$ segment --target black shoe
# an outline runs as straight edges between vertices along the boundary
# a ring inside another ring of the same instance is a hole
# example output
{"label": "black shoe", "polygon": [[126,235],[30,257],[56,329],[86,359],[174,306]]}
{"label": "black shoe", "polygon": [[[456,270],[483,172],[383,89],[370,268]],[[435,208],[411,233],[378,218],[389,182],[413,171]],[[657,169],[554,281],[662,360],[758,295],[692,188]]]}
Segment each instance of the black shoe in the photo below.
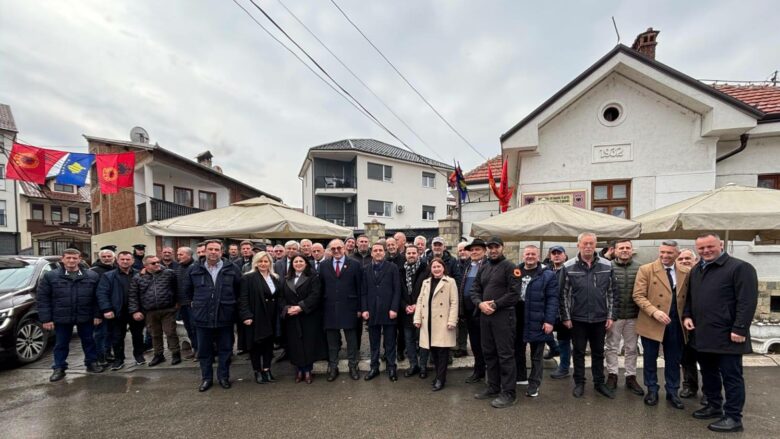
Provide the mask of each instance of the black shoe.
{"label": "black shoe", "polygon": [[260,371],[261,384],[266,384],[271,383],[272,379],[271,378],[270,370],[263,370],[265,371]]}
{"label": "black shoe", "polygon": [[465,379],[465,383],[470,384],[481,382],[484,378],[484,373],[480,374],[481,373],[474,372],[474,373]]}
{"label": "black shoe", "polygon": [[475,394],[474,397],[475,399],[482,400],[493,399],[499,396],[499,392],[495,392],[493,391],[489,388],[485,388],[482,392]]}
{"label": "black shoe", "polygon": [[612,391],[616,390],[617,386],[617,375],[615,374],[610,373],[607,378],[606,385],[606,387]]}
{"label": "black shoe", "polygon": [[97,356],[97,364],[102,365],[107,365],[107,361],[105,355],[101,355],[103,354]]}
{"label": "black shoe", "polygon": [[743,427],[741,421],[737,421],[729,417],[724,417],[718,421],[709,424],[707,428],[712,431],[719,432],[736,432],[743,431]]}
{"label": "black shoe", "polygon": [[710,406],[705,407],[693,412],[692,416],[697,419],[714,419],[723,417],[723,411],[722,409]]}
{"label": "black shoe", "polygon": [[395,382],[398,380],[397,373],[397,371],[395,367],[388,369],[388,374],[390,381]]}
{"label": "black shoe", "polygon": [[516,403],[516,398],[505,394],[500,394],[498,397],[491,401],[491,406],[497,409],[510,407]]}
{"label": "black shoe", "polygon": [[443,389],[444,387],[444,382],[441,382],[443,381],[437,379],[433,384],[432,387],[432,391],[439,391]]}
{"label": "black shoe", "polygon": [[550,374],[550,378],[555,379],[562,379],[568,377],[569,377],[570,374],[568,370],[562,370],[559,368],[554,371],[554,372]]}
{"label": "black shoe", "polygon": [[697,391],[686,387],[685,387],[680,391],[679,396],[680,398],[689,399],[695,398],[697,394]]}
{"label": "black shoe", "polygon": [[359,380],[360,379],[360,375],[359,371],[357,367],[350,367],[349,370],[349,374],[351,379],[355,380]]}
{"label": "black shoe", "polygon": [[338,367],[334,367],[329,370],[326,380],[326,381],[330,382],[335,381],[339,374],[339,370]]}
{"label": "black shoe", "polygon": [[426,368],[422,368],[420,371],[419,376],[420,379],[425,379],[428,377],[428,373]]}
{"label": "black shoe", "polygon": [[105,371],[104,367],[96,363],[93,363],[86,366],[86,371],[90,373],[101,373]]}
{"label": "black shoe", "polygon": [[179,364],[182,362],[182,358],[180,353],[174,353],[172,355],[171,366]]}
{"label": "black shoe", "polygon": [[265,375],[268,380],[269,383],[272,383],[276,381],[276,380],[272,373],[270,369],[264,371]]}
{"label": "black shoe", "polygon": [[375,368],[372,368],[364,378],[364,380],[368,381],[371,380],[376,377],[380,374],[379,370]]}
{"label": "black shoe", "polygon": [[404,372],[404,377],[407,378],[420,374],[420,370],[419,366],[415,366],[411,368]]}
{"label": "black shoe", "polygon": [[115,371],[121,370],[125,365],[123,360],[115,360],[112,364],[110,368],[110,370]]}
{"label": "black shoe", "polygon": [[572,392],[572,394],[575,398],[579,398],[583,397],[584,393],[584,384],[575,384],[575,386]]}
{"label": "black shoe", "polygon": [[673,407],[680,410],[684,409],[684,405],[680,399],[676,394],[666,394],[666,399],[672,407]]}
{"label": "black shoe", "polygon": [[525,392],[526,397],[532,397],[530,398],[538,397],[539,393],[538,388],[530,386],[529,387]]}
{"label": "black shoe", "polygon": [[610,399],[614,399],[615,397],[614,392],[610,389],[603,383],[599,383],[601,384],[595,384],[594,387],[595,391]]}
{"label": "black shoe", "polygon": [[166,360],[164,356],[165,355],[159,354],[161,355],[154,355],[153,359],[148,363],[148,367],[153,367],[162,363]]}
{"label": "black shoe", "polygon": [[115,357],[112,353],[108,352],[105,354],[105,358],[106,362],[111,363],[113,363],[114,362],[116,358]]}
{"label": "black shoe", "polygon": [[52,374],[49,379],[50,382],[55,382],[61,380],[65,377],[66,373],[65,374],[65,369],[54,369]]}
{"label": "black shoe", "polygon": [[650,391],[648,391],[648,392],[644,398],[644,404],[650,406],[654,406],[658,404],[658,392]]}
{"label": "black shoe", "polygon": [[230,379],[219,379],[218,381],[220,386],[224,389],[229,389],[231,388],[231,384],[229,380]]}
{"label": "black shoe", "polygon": [[268,383],[263,380],[263,373],[259,371],[255,371],[254,373],[255,381],[258,384],[265,384]]}
{"label": "black shoe", "polygon": [[644,391],[637,381],[635,376],[627,376],[625,380],[625,385],[626,389],[639,396],[644,396]]}
{"label": "black shoe", "polygon": [[146,360],[144,356],[143,355],[139,355],[134,357],[135,361],[137,366],[140,366],[146,364]]}
{"label": "black shoe", "polygon": [[199,392],[204,392],[210,389],[213,383],[212,380],[203,380],[198,388]]}
{"label": "black shoe", "polygon": [[547,354],[544,355],[543,359],[548,360],[550,360],[556,357],[560,356],[560,350],[556,349],[552,350],[548,350]]}

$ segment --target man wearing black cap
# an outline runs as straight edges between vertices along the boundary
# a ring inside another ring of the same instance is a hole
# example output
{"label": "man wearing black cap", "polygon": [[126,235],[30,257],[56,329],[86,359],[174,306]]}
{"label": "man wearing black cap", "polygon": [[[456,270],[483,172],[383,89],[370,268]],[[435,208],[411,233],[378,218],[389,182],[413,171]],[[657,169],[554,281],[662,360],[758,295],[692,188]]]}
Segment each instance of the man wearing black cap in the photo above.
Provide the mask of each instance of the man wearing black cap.
{"label": "man wearing black cap", "polygon": [[134,259],[133,268],[140,271],[144,268],[143,259],[145,252],[146,244],[135,244],[131,247],[133,247],[133,257]]}
{"label": "man wearing black cap", "polygon": [[486,243],[488,251],[488,261],[479,269],[470,293],[472,302],[481,311],[480,320],[481,342],[486,365],[487,379],[487,388],[480,393],[475,395],[475,399],[491,399],[491,405],[495,408],[506,408],[516,403],[516,368],[514,356],[514,347],[516,326],[515,315],[515,308],[520,296],[520,270],[503,256],[503,241],[497,237],[491,237]]}
{"label": "man wearing black cap", "polygon": [[482,381],[485,376],[485,362],[483,354],[481,342],[480,319],[480,313],[473,301],[471,299],[471,293],[473,284],[479,270],[486,261],[486,243],[481,239],[477,238],[464,247],[464,251],[468,252],[470,257],[469,264],[463,269],[462,292],[461,290],[462,297],[460,301],[463,316],[467,326],[467,331],[474,358],[474,367],[472,375],[465,379],[467,384],[476,383]]}

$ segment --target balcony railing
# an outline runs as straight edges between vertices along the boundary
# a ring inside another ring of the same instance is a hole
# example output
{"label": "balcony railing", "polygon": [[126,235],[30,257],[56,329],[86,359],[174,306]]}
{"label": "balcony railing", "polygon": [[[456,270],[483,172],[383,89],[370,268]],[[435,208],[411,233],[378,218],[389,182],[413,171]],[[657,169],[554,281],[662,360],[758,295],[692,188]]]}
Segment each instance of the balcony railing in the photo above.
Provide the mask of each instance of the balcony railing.
{"label": "balcony railing", "polygon": [[154,198],[150,198],[151,210],[151,215],[148,215],[146,203],[137,204],[138,218],[138,225],[142,225],[150,221],[163,220],[180,216],[187,215],[194,213],[201,212],[202,209],[182,205]]}
{"label": "balcony railing", "polygon": [[356,215],[352,214],[316,214],[315,216],[319,218],[338,225],[345,227],[356,227]]}
{"label": "balcony railing", "polygon": [[320,177],[315,177],[315,183],[314,185],[315,189],[356,189],[356,182],[354,177],[332,177],[322,176]]}
{"label": "balcony railing", "polygon": [[87,223],[83,223],[63,221],[53,221],[47,220],[27,219],[27,228],[29,232],[34,234],[58,230],[66,228],[88,233],[91,233],[91,225]]}

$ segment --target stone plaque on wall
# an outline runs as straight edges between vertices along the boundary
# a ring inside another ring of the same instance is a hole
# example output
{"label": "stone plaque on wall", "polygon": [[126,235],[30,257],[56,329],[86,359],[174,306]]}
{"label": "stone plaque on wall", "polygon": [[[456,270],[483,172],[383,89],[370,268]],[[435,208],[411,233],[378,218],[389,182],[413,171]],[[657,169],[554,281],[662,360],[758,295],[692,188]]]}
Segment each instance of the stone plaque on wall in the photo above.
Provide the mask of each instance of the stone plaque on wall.
{"label": "stone plaque on wall", "polygon": [[570,190],[568,191],[545,192],[525,193],[521,194],[522,205],[527,205],[537,201],[544,200],[549,202],[570,205],[575,207],[586,208],[586,190]]}
{"label": "stone plaque on wall", "polygon": [[632,146],[630,143],[625,143],[621,144],[593,145],[592,156],[592,163],[618,162],[633,161]]}

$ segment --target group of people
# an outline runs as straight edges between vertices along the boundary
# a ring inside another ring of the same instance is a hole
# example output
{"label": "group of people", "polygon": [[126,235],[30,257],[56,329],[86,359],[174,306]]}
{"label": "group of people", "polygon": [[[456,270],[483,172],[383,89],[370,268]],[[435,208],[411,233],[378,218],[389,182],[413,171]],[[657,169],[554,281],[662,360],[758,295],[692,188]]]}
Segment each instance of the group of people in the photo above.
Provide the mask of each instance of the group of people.
{"label": "group of people", "polygon": [[[498,237],[458,244],[456,257],[447,252],[445,239],[434,237],[429,248],[421,235],[408,245],[403,232],[371,244],[366,236],[330,241],[327,246],[307,240],[263,248],[247,241],[224,248],[220,240],[206,240],[194,250],[186,247],[163,250],[160,257],[143,254],[143,247],[130,252],[103,248],[96,268],[83,269],[78,250],[65,250],[60,267],[45,274],[38,288],[39,315],[45,329],[56,332],[52,382],[66,376],[68,348],[74,325],[80,335],[88,372],[103,371],[98,353],[113,352],[112,370],[124,366],[124,339],[129,328],[136,364],[145,364],[143,326],[149,331],[154,355],[148,366],[164,363],[163,334],[167,340],[172,365],[182,361],[176,326],[177,315],[183,320],[201,371],[200,392],[213,386],[215,357],[219,386],[230,389],[230,363],[234,347],[249,353],[256,383],[265,384],[276,380],[271,371],[275,345],[280,345],[296,369],[295,382],[313,383],[313,362],[328,360],[327,382],[339,377],[339,352],[345,344],[350,379],[362,379],[358,364],[363,328],[368,328],[371,358],[364,381],[380,376],[380,360],[384,360],[389,381],[398,381],[398,358],[409,358],[404,377],[428,378],[428,361],[433,363],[432,391],[444,389],[451,356],[465,356],[467,338],[474,357],[474,368],[466,383],[487,383],[475,398],[489,401],[494,408],[515,405],[517,385],[525,385],[528,398],[540,395],[544,358],[561,357],[551,379],[568,378],[573,359],[573,396],[580,399],[585,391],[585,352],[589,344],[594,391],[612,399],[618,384],[618,351],[625,351],[625,387],[653,407],[659,400],[656,360],[663,346],[666,400],[673,408],[685,408],[680,398],[695,398],[699,389],[696,363],[702,372],[703,407],[692,414],[699,419],[717,418],[708,428],[718,431],[740,431],[745,396],[741,355],[751,352],[749,330],[757,300],[757,277],[754,267],[725,253],[718,234],[705,233],[695,241],[697,256],[690,250],[681,250],[675,241],[662,241],[655,261],[641,266],[635,262],[631,240],[617,240],[608,254],[598,254],[595,234],[585,232],[577,238],[577,254],[569,260],[563,247],[553,245],[543,262],[538,246],[524,246],[519,265],[504,257],[504,242]],[[110,327],[111,349],[102,348],[93,328],[103,325]],[[636,377],[639,336],[643,347],[645,392]],[[530,373],[525,362],[527,350],[531,358]]]}

